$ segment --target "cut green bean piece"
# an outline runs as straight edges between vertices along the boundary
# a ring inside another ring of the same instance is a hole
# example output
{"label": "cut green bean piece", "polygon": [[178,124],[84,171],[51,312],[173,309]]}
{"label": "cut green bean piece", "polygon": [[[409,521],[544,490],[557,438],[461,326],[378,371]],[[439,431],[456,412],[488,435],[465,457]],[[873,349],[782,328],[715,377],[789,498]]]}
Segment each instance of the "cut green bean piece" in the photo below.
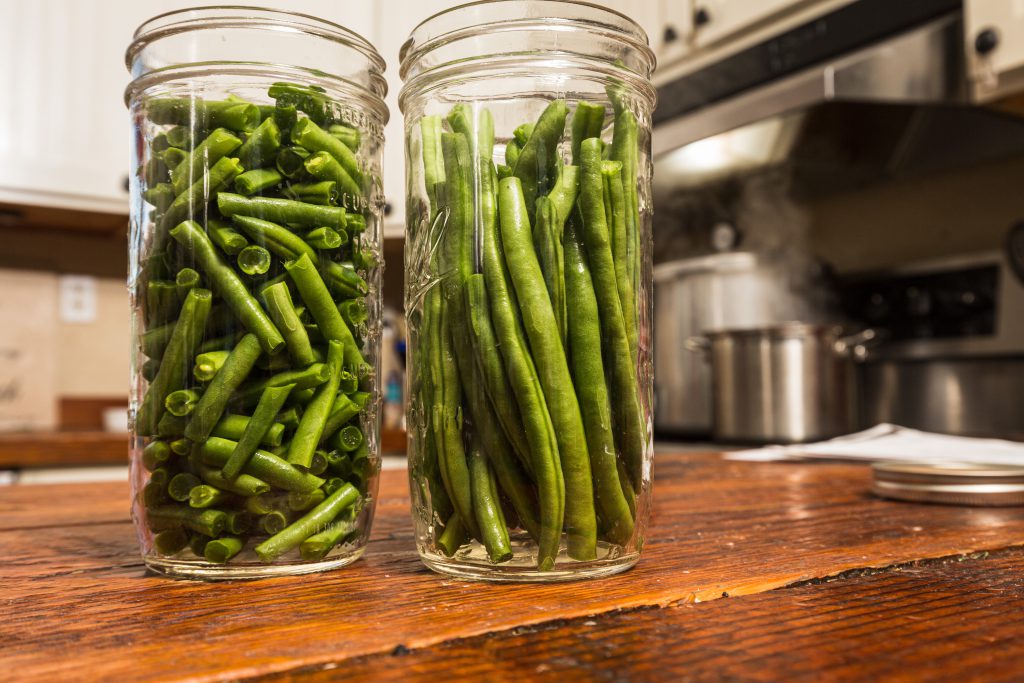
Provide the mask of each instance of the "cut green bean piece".
{"label": "cut green bean piece", "polygon": [[338,193],[338,199],[342,205],[349,209],[355,209],[358,205],[357,200],[362,194],[358,182],[349,174],[341,163],[333,156],[327,152],[322,151],[309,156],[304,162],[304,168],[309,175],[321,181],[335,183]]}
{"label": "cut green bean piece", "polygon": [[344,509],[353,504],[359,499],[359,492],[350,484],[337,490],[316,507],[286,528],[257,546],[255,551],[263,561],[268,562],[297,547],[309,537],[325,529]]}
{"label": "cut green bean piece", "polygon": [[230,354],[228,350],[219,350],[198,354],[193,369],[193,376],[199,381],[204,382],[208,382],[213,379],[223,366]]}
{"label": "cut green bean piece", "polygon": [[355,128],[341,124],[333,124],[328,127],[328,132],[342,142],[354,152],[358,151],[361,139],[361,134],[359,130]]}
{"label": "cut green bean piece", "polygon": [[183,472],[175,475],[170,481],[168,485],[168,493],[171,498],[176,501],[183,502],[188,500],[191,489],[201,484],[201,482],[198,477],[190,473]]}
{"label": "cut green bean piece", "polygon": [[[312,119],[300,119],[292,129],[291,134],[292,141],[313,152],[326,152],[337,161],[354,182],[357,189],[363,184],[363,175],[359,167],[358,161],[351,149],[329,133],[323,130]],[[342,186],[343,192],[347,190]]]}
{"label": "cut green bean piece", "polygon": [[277,122],[274,118],[265,118],[260,124],[248,137],[237,151],[237,156],[246,168],[257,168],[267,165],[273,161],[281,143],[281,132]]}
{"label": "cut green bean piece", "polygon": [[[279,457],[262,450],[257,450],[248,461],[243,471],[274,486],[289,491],[309,492],[320,487],[324,480],[316,476],[301,471]],[[204,462],[209,465],[221,467],[228,461],[236,446],[236,442],[216,437],[211,437],[202,444],[199,451]]]}
{"label": "cut green bean piece", "polygon": [[363,435],[361,430],[354,425],[348,425],[337,432],[337,438],[335,443],[340,450],[347,451],[353,451],[363,444]]}
{"label": "cut green bean piece", "polygon": [[253,415],[249,420],[230,457],[221,470],[225,477],[232,480],[238,477],[258,447],[265,439],[268,432],[274,425],[274,417],[278,414],[295,385],[287,385],[283,387],[269,387],[264,389]]}
{"label": "cut green bean piece", "polygon": [[289,522],[289,517],[285,512],[278,510],[272,510],[261,517],[259,521],[259,526],[263,532],[269,535],[274,535],[286,528]]}
{"label": "cut green bean piece", "polygon": [[[356,402],[343,393],[339,393],[335,398],[331,411],[325,423],[324,429],[321,439],[321,444],[328,439],[361,411],[362,407]],[[358,447],[358,442],[353,448]],[[363,439],[360,434],[360,441]]]}
{"label": "cut green bean piece", "polygon": [[[217,423],[211,435],[232,440],[239,440],[251,421],[250,416],[240,415],[226,415]],[[286,426],[279,421],[275,421],[266,432],[260,444],[270,448],[275,448],[281,445]]]}
{"label": "cut green bean piece", "polygon": [[164,463],[171,457],[171,451],[167,442],[160,440],[153,440],[144,447],[142,451],[142,463],[145,468],[151,472]]}
{"label": "cut green bean piece", "polygon": [[331,373],[330,379],[318,388],[316,394],[304,411],[302,417],[289,445],[287,460],[297,467],[308,469],[332,408],[338,390],[345,350],[343,344],[336,340],[330,340],[329,345],[327,365]]}
{"label": "cut green bean piece", "polygon": [[176,554],[188,546],[189,538],[188,534],[181,528],[173,528],[156,533],[153,538],[153,544],[154,548],[158,554],[168,556]]}
{"label": "cut green bean piece", "polygon": [[284,177],[277,169],[269,168],[259,168],[241,173],[234,181],[234,187],[238,193],[246,196],[250,196],[264,191],[274,187],[282,182]]}
{"label": "cut green bean piece", "polygon": [[263,275],[269,271],[272,261],[271,255],[269,251],[263,247],[255,245],[250,245],[243,249],[237,256],[237,263],[240,270],[244,273],[251,276]]}
{"label": "cut green bean piece", "polygon": [[236,537],[224,537],[212,540],[206,543],[203,554],[204,558],[210,562],[220,564],[225,564],[238,554],[244,546],[244,541]]}
{"label": "cut green bean piece", "polygon": [[259,495],[271,491],[271,486],[267,483],[248,474],[240,474],[234,480],[230,480],[223,476],[219,469],[200,464],[196,467],[201,479],[211,486],[238,495],[248,497]]}
{"label": "cut green bean piece", "polygon": [[259,108],[251,104],[231,100],[223,101],[204,100],[197,98],[156,98],[148,101],[146,107],[146,115],[152,123],[159,125],[170,124],[185,126],[194,129],[214,128],[219,126],[238,131],[252,130],[259,124],[260,116]]}
{"label": "cut green bean piece", "polygon": [[314,121],[325,126],[334,116],[333,110],[334,106],[323,90],[312,86],[307,86],[285,82],[276,82],[268,90],[269,96],[277,101],[278,106],[285,105],[290,105],[305,113]]}
{"label": "cut green bean piece", "polygon": [[335,547],[358,530],[356,520],[338,520],[328,525],[324,530],[309,537],[300,544],[300,555],[304,561],[317,561],[322,559]]}
{"label": "cut green bean piece", "polygon": [[248,376],[261,352],[260,343],[256,335],[246,334],[232,350],[224,365],[207,387],[194,411],[191,419],[185,430],[185,436],[194,441],[201,442],[206,440],[223,414],[231,397]]}
{"label": "cut green bean piece", "polygon": [[172,184],[175,194],[180,194],[203,177],[204,173],[220,159],[227,156],[242,145],[242,141],[229,131],[222,128],[214,130],[181,161],[176,167],[172,167],[171,174]]}
{"label": "cut green bean piece", "polygon": [[238,215],[233,217],[233,222],[237,225],[256,243],[264,246],[280,258],[284,260],[294,260],[304,253],[311,258],[317,258],[316,251],[294,232],[278,224],[258,218]]}
{"label": "cut green bean piece", "polygon": [[[316,250],[333,250],[339,248],[347,240],[347,234],[343,230],[341,233],[331,228],[325,227],[321,227],[308,232],[305,237],[305,241]],[[346,235],[346,239],[343,240],[342,235]]]}
{"label": "cut green bean piece", "polygon": [[165,402],[165,407],[167,411],[176,416],[185,416],[192,413],[200,397],[200,393],[192,389],[185,389],[173,392],[166,397]]}
{"label": "cut green bean piece", "polygon": [[218,210],[225,216],[249,216],[266,220],[281,224],[294,224],[315,227],[326,226],[340,228],[345,228],[345,209],[341,207],[311,205],[292,200],[267,197],[245,197],[241,195],[222,192],[218,192],[217,197]]}
{"label": "cut green bean piece", "polygon": [[324,363],[315,363],[300,370],[291,370],[280,372],[267,379],[252,382],[241,388],[234,397],[233,402],[242,406],[255,405],[266,387],[281,387],[291,384],[295,385],[292,396],[293,400],[298,391],[314,388],[329,380],[331,375],[330,368]]}
{"label": "cut green bean piece", "polygon": [[338,341],[342,343],[344,350],[344,365],[351,368],[361,367],[364,362],[362,354],[351,332],[343,320],[323,280],[307,255],[303,255],[297,260],[285,264],[285,269],[295,284],[305,305],[312,315],[325,339]]}
{"label": "cut green bean piece", "polygon": [[280,148],[276,158],[276,167],[283,176],[289,179],[296,179],[306,174],[304,163],[306,158],[310,157],[310,152],[302,147],[294,146]]}
{"label": "cut green bean piece", "polygon": [[185,455],[189,453],[191,449],[191,443],[188,439],[182,438],[181,439],[177,439],[170,442],[169,446],[172,452],[178,455]]}
{"label": "cut green bean piece", "polygon": [[208,484],[201,484],[192,488],[189,493],[189,503],[192,508],[209,508],[224,502],[229,498],[228,494]]}
{"label": "cut green bean piece", "polygon": [[201,285],[201,277],[197,270],[187,267],[179,270],[175,278],[175,283],[179,298],[183,300],[190,290]]}
{"label": "cut green bean piece", "polygon": [[209,278],[215,288],[249,332],[256,336],[262,349],[272,354],[285,345],[283,338],[263,309],[230,266],[226,265],[217,254],[212,244],[200,226],[191,220],[180,224],[171,231],[171,236],[192,255]]}
{"label": "cut green bean piece", "polygon": [[338,203],[339,193],[337,183],[333,179],[311,183],[294,183],[287,185],[282,192],[287,198],[311,204],[324,205],[334,205]]}
{"label": "cut green bean piece", "polygon": [[289,355],[297,366],[307,366],[316,360],[306,331],[294,307],[288,287],[283,281],[262,289],[262,295],[269,315],[284,336]]}
{"label": "cut green bean piece", "polygon": [[240,233],[234,230],[229,224],[219,220],[210,218],[207,223],[208,233],[211,240],[221,251],[230,256],[235,256],[244,248],[248,245],[248,240]]}
{"label": "cut green bean piece", "polygon": [[149,185],[147,190],[143,191],[143,199],[154,206],[158,212],[163,212],[172,204],[176,196],[172,186],[168,183],[155,183]]}

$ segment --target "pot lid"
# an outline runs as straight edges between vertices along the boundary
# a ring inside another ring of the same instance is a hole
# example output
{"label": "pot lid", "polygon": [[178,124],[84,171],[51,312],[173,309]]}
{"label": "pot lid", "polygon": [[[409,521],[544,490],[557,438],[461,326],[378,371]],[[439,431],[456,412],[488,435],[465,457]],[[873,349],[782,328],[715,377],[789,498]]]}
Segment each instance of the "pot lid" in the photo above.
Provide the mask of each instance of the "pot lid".
{"label": "pot lid", "polygon": [[915,462],[880,462],[873,465],[873,481],[872,490],[877,496],[909,501],[972,506],[1005,506],[1024,505],[1024,467],[1009,465],[990,465],[950,462],[930,464]]}

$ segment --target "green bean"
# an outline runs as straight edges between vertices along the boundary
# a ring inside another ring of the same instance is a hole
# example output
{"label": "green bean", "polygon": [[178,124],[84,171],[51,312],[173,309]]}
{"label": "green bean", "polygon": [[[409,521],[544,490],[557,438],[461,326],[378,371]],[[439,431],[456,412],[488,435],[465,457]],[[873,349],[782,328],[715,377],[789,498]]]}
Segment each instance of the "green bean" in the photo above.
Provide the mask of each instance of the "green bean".
{"label": "green bean", "polygon": [[168,460],[171,456],[171,452],[167,442],[159,440],[153,440],[143,448],[142,453],[141,461],[144,467],[151,472]]}
{"label": "green bean", "polygon": [[178,296],[182,301],[190,290],[201,285],[201,277],[197,270],[188,267],[180,269],[175,278],[175,283]]}
{"label": "green bean", "polygon": [[257,168],[265,165],[273,160],[281,144],[281,134],[279,126],[274,118],[265,118],[248,137],[238,150],[237,156],[246,168]]}
{"label": "green bean", "polygon": [[233,403],[242,406],[255,405],[266,387],[281,387],[291,384],[295,385],[292,395],[293,399],[298,391],[317,387],[330,379],[330,370],[325,363],[315,363],[302,369],[284,371],[265,379],[251,382],[240,388],[233,399]]}
{"label": "green bean", "polygon": [[349,367],[360,367],[364,362],[362,354],[351,332],[345,324],[322,279],[308,256],[304,254],[298,259],[285,264],[286,271],[298,289],[303,302],[312,315],[325,339],[338,341],[342,343],[344,350],[344,364]]}
{"label": "green bean", "polygon": [[175,416],[165,411],[162,417],[159,419],[156,430],[156,434],[161,438],[170,439],[179,438],[183,436],[184,429],[188,422],[188,418],[184,417]]}
{"label": "green bean", "polygon": [[195,288],[187,295],[170,339],[163,354],[160,368],[150,385],[137,414],[136,427],[139,434],[144,436],[154,434],[164,411],[164,402],[168,394],[184,387],[196,346],[201,338],[211,306],[212,296],[208,290]]}
{"label": "green bean", "polygon": [[[347,239],[347,233],[344,231],[339,232],[331,228],[325,227],[312,230],[305,235],[305,242],[317,250],[333,250],[339,248]],[[345,236],[344,240],[342,235]]]}
{"label": "green bean", "polygon": [[248,533],[251,529],[254,523],[254,516],[250,513],[244,510],[240,511],[227,511],[227,520],[225,526],[225,531],[230,534],[238,535]]}
{"label": "green bean", "polygon": [[315,450],[311,460],[310,465],[306,469],[311,473],[318,476],[323,474],[328,469],[327,452],[320,450]]}
{"label": "green bean", "polygon": [[270,538],[256,546],[255,551],[263,561],[268,562],[297,547],[306,539],[323,530],[347,507],[359,500],[359,492],[349,484],[336,491],[304,516]]}
{"label": "green bean", "polygon": [[[626,274],[634,293],[638,292],[640,263],[638,176],[639,136],[636,117],[625,105],[621,97],[613,97],[613,104],[616,110],[612,144],[610,150],[610,159],[622,162],[622,185],[624,190],[626,229]],[[634,366],[637,361],[637,347],[632,348]],[[638,312],[631,310],[628,315],[635,317]]]}
{"label": "green bean", "polygon": [[[192,146],[194,141],[193,129],[186,125],[178,125],[170,129],[163,134],[165,144],[162,148],[172,147],[176,147],[184,149]],[[158,146],[154,140],[153,148],[156,149]]]}
{"label": "green bean", "polygon": [[207,229],[210,239],[220,250],[230,256],[236,256],[242,249],[248,245],[248,240],[241,234],[236,231],[228,224],[222,221],[211,218],[207,222]]}
{"label": "green bean", "polygon": [[431,225],[435,224],[434,220],[440,209],[441,202],[438,196],[439,189],[446,180],[441,146],[442,120],[440,116],[434,115],[421,117],[420,123],[424,169],[424,180],[431,207]]}
{"label": "green bean", "polygon": [[146,285],[146,317],[147,327],[155,327],[167,322],[178,310],[181,302],[178,295],[176,283],[159,280],[150,280]]}
{"label": "green bean", "polygon": [[318,205],[334,205],[338,203],[339,194],[337,181],[331,180],[324,180],[319,182],[309,183],[293,183],[286,186],[283,190],[283,194],[290,199]]}
{"label": "green bean", "polygon": [[514,140],[510,140],[506,145],[505,150],[505,165],[509,170],[508,174],[511,175],[521,155],[522,147],[519,143]]}
{"label": "green bean", "polygon": [[354,417],[362,410],[361,406],[347,396],[343,393],[339,393],[335,398],[331,411],[325,423],[323,434],[321,437],[321,443],[325,442],[343,426]]}
{"label": "green bean", "polygon": [[[497,218],[494,175],[488,168],[488,173],[482,174],[485,184],[482,194],[483,220],[483,277],[476,275],[470,277],[467,287],[470,299],[470,312],[477,316],[474,328],[483,329],[484,314],[489,308],[479,304],[489,299],[496,345],[500,349],[512,394],[517,401],[532,460],[531,471],[537,483],[541,530],[538,542],[538,567],[542,570],[551,570],[558,552],[564,516],[565,485],[559,461],[558,447],[552,422],[518,314],[518,305],[503,254],[504,248]],[[482,358],[488,346],[477,347],[477,357]]]}
{"label": "green bean", "polygon": [[346,452],[353,451],[363,444],[363,435],[361,430],[356,425],[349,425],[344,427],[336,433],[334,444],[338,449]]}
{"label": "green bean", "polygon": [[287,385],[283,387],[268,387],[264,389],[253,415],[249,420],[230,457],[222,469],[223,475],[230,480],[236,479],[240,474],[260,444],[265,442],[268,433],[274,426],[274,418],[279,412],[295,385]]}
{"label": "green bean", "polygon": [[184,549],[188,544],[189,538],[186,532],[180,528],[172,528],[160,532],[154,535],[153,540],[154,549],[161,555],[174,555]]}
{"label": "green bean", "polygon": [[366,219],[363,215],[355,213],[348,213],[346,216],[346,221],[345,230],[348,234],[353,235],[353,241],[355,235],[364,232],[367,226]]}
{"label": "green bean", "polygon": [[238,215],[231,220],[238,226],[257,244],[263,245],[283,260],[293,260],[306,253],[311,258],[317,258],[316,251],[297,235],[283,226],[262,219]]}
{"label": "green bean", "polygon": [[231,397],[249,375],[261,351],[259,339],[251,333],[244,336],[232,350],[224,365],[207,387],[197,405],[190,421],[185,430],[185,436],[194,441],[201,442],[206,440],[223,414]]}
{"label": "green bean", "polygon": [[449,517],[436,543],[437,547],[441,550],[444,555],[451,557],[469,540],[470,536],[457,511]]}
{"label": "green bean", "polygon": [[304,163],[305,159],[310,156],[310,152],[303,148],[296,146],[288,146],[280,149],[277,155],[275,165],[277,169],[285,178],[292,179],[296,179],[306,174]]}
{"label": "green bean", "polygon": [[468,455],[471,480],[473,507],[482,540],[491,562],[496,564],[510,560],[512,556],[507,526],[501,507],[500,500],[492,471],[482,451],[478,432],[473,433],[474,440]]}
{"label": "green bean", "polygon": [[607,536],[613,542],[624,545],[630,540],[633,530],[633,517],[623,493],[618,474],[609,395],[605,381],[602,353],[602,333],[597,302],[589,268],[574,226],[570,225],[565,239],[565,270],[569,317],[570,354],[573,367],[573,376],[585,424],[586,435],[594,477],[595,498]]}
{"label": "green bean", "polygon": [[[581,414],[562,344],[557,336],[549,335],[548,331],[556,328],[555,316],[545,290],[539,264],[532,248],[529,221],[519,178],[514,176],[499,182],[499,216],[504,252],[519,303],[519,307],[555,432],[565,485],[565,523],[570,557],[581,560],[594,559],[596,555],[596,522],[590,466]],[[540,123],[530,140],[543,132]]]}
{"label": "green bean", "polygon": [[546,197],[553,204],[560,222],[557,233],[561,240],[564,225],[570,216],[577,200],[579,187],[579,167],[574,165],[561,165],[553,187]]}
{"label": "green bean", "polygon": [[242,141],[229,131],[222,128],[214,130],[198,145],[175,167],[170,172],[174,191],[176,195],[180,194],[196,182],[201,179],[208,169],[220,159],[227,156],[242,145]]}
{"label": "green bean", "polygon": [[555,319],[557,331],[564,347],[567,333],[564,264],[562,242],[559,227],[562,222],[552,202],[547,197],[543,196],[537,199],[537,214],[534,223],[532,240]]}
{"label": "green bean", "polygon": [[535,129],[535,124],[528,122],[529,123],[524,123],[516,127],[513,132],[513,136],[515,140],[519,145],[521,147],[525,146]]}
{"label": "green bean", "polygon": [[154,250],[163,246],[163,235],[184,220],[198,218],[205,212],[206,204],[212,196],[227,185],[244,170],[236,158],[223,157],[214,164],[206,174],[178,195],[162,216],[158,230],[158,236],[162,239],[154,244]]}
{"label": "green bean", "polygon": [[193,369],[193,375],[198,381],[205,382],[212,380],[223,366],[228,357],[230,352],[226,350],[219,350],[198,354]]}
{"label": "green bean", "polygon": [[172,392],[165,398],[165,409],[173,415],[178,416],[185,416],[191,414],[195,408],[200,396],[199,392],[192,389],[184,389]]}
{"label": "green bean", "polygon": [[[357,191],[356,195],[360,195],[358,188],[362,186],[363,176],[354,153],[343,143],[329,133],[323,130],[312,119],[299,119],[291,130],[291,139],[297,144],[313,152],[326,152],[337,161],[354,183]],[[348,191],[344,184],[339,183],[343,191]]]}
{"label": "green bean", "polygon": [[[161,158],[169,169],[174,169],[189,158],[189,154],[183,149],[175,147],[170,147],[162,151]],[[174,194],[181,194],[177,192]]]}
{"label": "green bean", "polygon": [[604,211],[601,148],[599,138],[589,138],[581,144],[581,155],[583,160],[580,199],[582,218],[582,236],[588,260],[599,310],[602,336],[607,352],[613,389],[613,399],[619,409],[615,413],[617,431],[621,437],[620,449],[634,484],[639,486],[644,451],[646,447],[645,422],[640,409],[636,370],[632,362],[623,314],[616,284],[615,269]]}
{"label": "green bean", "polygon": [[156,185],[169,182],[169,171],[166,164],[162,161],[162,151],[154,154],[143,166],[138,169],[137,173],[148,187],[152,187]]}
{"label": "green bean", "polygon": [[201,129],[221,126],[232,130],[241,131],[253,130],[259,123],[260,111],[255,105],[236,101],[216,101],[193,98],[157,98],[148,100],[146,107],[146,115],[152,123],[159,125],[170,124],[187,126],[193,129]]}
{"label": "green bean", "polygon": [[197,476],[186,472],[181,472],[172,477],[168,484],[168,493],[171,498],[176,501],[181,502],[188,501],[191,489],[201,484],[201,482]]}
{"label": "green bean", "polygon": [[323,279],[332,292],[342,298],[354,298],[366,295],[368,291],[367,283],[357,272],[352,264],[320,259],[320,266]]}
{"label": "green bean", "polygon": [[356,520],[352,520],[337,520],[328,524],[325,529],[305,539],[300,545],[300,557],[306,561],[317,561],[323,559],[329,551],[358,530]]}
{"label": "green bean", "polygon": [[228,536],[212,540],[205,544],[203,555],[206,560],[213,563],[225,564],[239,553],[244,546],[244,541],[238,537]]}
{"label": "green bean", "polygon": [[304,162],[304,168],[311,177],[324,182],[334,182],[338,191],[338,199],[339,203],[349,209],[355,209],[358,205],[358,199],[361,195],[360,187],[356,180],[352,178],[339,161],[329,153],[321,151],[311,155]]}
{"label": "green bean", "polygon": [[298,366],[307,366],[315,361],[313,350],[304,327],[301,322],[295,309],[286,283],[280,282],[263,289],[262,294],[268,313],[275,324],[284,336],[289,354],[293,362]]}
{"label": "green bean", "polygon": [[269,96],[277,101],[278,105],[292,105],[307,114],[313,120],[322,125],[326,125],[333,117],[333,105],[322,89],[285,82],[276,82],[268,90]]}
{"label": "green bean", "polygon": [[271,488],[269,484],[250,475],[240,474],[233,480],[227,479],[220,470],[200,463],[197,467],[200,478],[209,485],[237,495],[248,497],[254,496],[269,492]]}
{"label": "green bean", "polygon": [[638,351],[637,344],[637,318],[632,312],[636,310],[633,286],[629,272],[628,233],[626,216],[629,209],[623,192],[622,163],[615,161],[603,161],[602,168],[605,206],[610,209],[612,220],[608,225],[610,232],[610,238],[617,290],[620,301],[631,357],[635,363]]}
{"label": "green bean", "polygon": [[320,441],[329,414],[333,405],[340,381],[345,348],[342,342],[332,339],[329,343],[327,364],[331,373],[330,379],[318,388],[315,396],[303,413],[298,426],[289,444],[287,459],[292,465],[308,469],[317,445]]}
{"label": "green bean", "polygon": [[588,138],[599,137],[604,124],[605,112],[605,106],[584,101],[579,101],[573,116],[571,127],[571,141],[572,163],[577,166],[580,162],[580,148],[583,140]]}
{"label": "green bean", "polygon": [[244,172],[235,178],[234,183],[235,190],[242,195],[249,196],[259,193],[276,186],[282,182],[284,177],[277,169],[271,168],[255,168],[255,169]]}
{"label": "green bean", "polygon": [[209,508],[227,501],[229,497],[227,493],[207,484],[200,484],[190,490],[188,500],[191,507],[196,508]]}
{"label": "green bean", "polygon": [[[240,439],[251,419],[249,415],[235,414],[226,414],[218,421],[211,433],[214,436],[234,441]],[[279,422],[274,422],[260,443],[268,449],[273,449],[279,447],[283,441],[285,426]]]}
{"label": "green bean", "polygon": [[341,141],[354,152],[358,150],[361,140],[361,134],[359,130],[355,128],[341,124],[333,124],[328,127],[329,133]]}
{"label": "green bean", "polygon": [[188,439],[180,438],[170,442],[169,446],[173,454],[184,455],[188,454],[191,448],[191,443]]}
{"label": "green bean", "polygon": [[525,204],[531,218],[536,197],[546,193],[548,185],[555,177],[557,171],[558,145],[563,135],[568,111],[565,100],[558,99],[551,102],[542,113],[513,168],[513,175],[520,180]]}
{"label": "green bean", "polygon": [[[464,408],[468,413],[473,429],[472,443],[475,450],[486,455],[501,485],[524,527],[536,541],[540,537],[540,526],[536,511],[536,497],[531,484],[516,458],[485,392],[483,379],[474,355],[471,337],[464,330],[473,326],[468,321],[467,307],[474,298],[468,291],[462,300],[453,301],[454,319],[457,325],[453,332],[453,346],[463,388]],[[472,455],[470,453],[470,470],[475,518],[479,525],[483,542],[491,549],[495,540],[485,528],[485,519],[480,516],[490,504],[477,500],[477,488],[481,483],[482,472],[473,470]],[[480,494],[496,499],[496,494],[492,496],[487,489]],[[483,512],[477,502],[486,506]]]}
{"label": "green bean", "polygon": [[278,533],[288,526],[290,519],[290,515],[280,510],[273,510],[262,516],[259,522],[259,526],[264,533],[271,535]]}
{"label": "green bean", "polygon": [[[271,485],[288,491],[309,492],[322,486],[323,479],[301,471],[279,457],[262,450],[256,450],[243,469],[244,472],[264,481]],[[229,459],[236,446],[236,442],[218,437],[211,437],[199,447],[200,456],[205,464],[219,467],[223,467]]]}
{"label": "green bean", "polygon": [[293,429],[297,426],[302,413],[299,408],[294,406],[280,412],[276,418],[276,422],[282,424],[288,429]]}
{"label": "green bean", "polygon": [[314,227],[327,226],[335,228],[344,228],[346,210],[342,207],[312,205],[292,200],[269,197],[245,197],[241,195],[218,191],[217,198],[218,210],[225,216],[233,217],[238,215],[259,218],[281,224],[294,224]]}
{"label": "green bean", "polygon": [[272,260],[270,252],[262,246],[250,245],[242,250],[237,257],[237,262],[239,270],[248,275],[253,276],[263,275],[269,271]]}
{"label": "green bean", "polygon": [[154,206],[157,212],[164,212],[173,202],[176,196],[170,183],[157,182],[148,185],[148,189],[143,192],[143,199]]}
{"label": "green bean", "polygon": [[291,511],[300,512],[306,511],[320,504],[326,498],[326,494],[320,489],[315,490],[307,493],[291,492],[287,495],[286,504]]}

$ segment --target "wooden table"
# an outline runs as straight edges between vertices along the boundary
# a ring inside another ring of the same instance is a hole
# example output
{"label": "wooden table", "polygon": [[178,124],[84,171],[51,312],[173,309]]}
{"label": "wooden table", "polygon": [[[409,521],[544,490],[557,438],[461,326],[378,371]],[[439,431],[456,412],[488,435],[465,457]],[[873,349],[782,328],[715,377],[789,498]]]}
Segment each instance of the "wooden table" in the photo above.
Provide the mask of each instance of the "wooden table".
{"label": "wooden table", "polygon": [[320,575],[218,584],[170,580],[146,573],[138,559],[124,484],[8,487],[0,492],[0,666],[6,680],[69,681],[308,679],[383,680],[675,680],[1023,680],[1024,664],[1024,509],[957,508],[882,501],[868,494],[869,471],[859,465],[731,463],[712,455],[661,455],[656,460],[654,518],[641,564],[626,574],[599,581],[549,585],[491,585],[446,579],[422,568],[414,551],[404,472],[384,472],[372,544],[364,559],[347,569]]}

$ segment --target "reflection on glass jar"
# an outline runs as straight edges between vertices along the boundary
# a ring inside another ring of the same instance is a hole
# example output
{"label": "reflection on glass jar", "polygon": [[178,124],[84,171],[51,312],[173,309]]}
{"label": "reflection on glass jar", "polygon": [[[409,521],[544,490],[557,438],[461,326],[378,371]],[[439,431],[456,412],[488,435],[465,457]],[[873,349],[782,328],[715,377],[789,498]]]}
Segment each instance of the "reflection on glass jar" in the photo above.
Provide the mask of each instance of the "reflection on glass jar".
{"label": "reflection on glass jar", "polygon": [[418,548],[423,561],[435,571],[491,580],[551,580],[607,575],[630,567],[639,559],[649,510],[651,439],[650,115],[655,96],[649,80],[654,60],[643,31],[627,17],[592,5],[531,0],[476,3],[438,14],[417,27],[403,49],[401,106],[405,117],[408,191],[406,298],[409,338],[409,460]]}
{"label": "reflection on glass jar", "polygon": [[372,520],[379,460],[380,232],[382,128],[387,119],[381,58],[366,41],[340,26],[306,16],[252,8],[226,7],[176,11],[150,20],[139,28],[125,58],[134,78],[126,93],[133,121],[133,165],[129,286],[133,309],[132,454],[133,515],[146,565],[163,573],[208,578],[233,578],[314,571],[350,563],[361,555]]}

